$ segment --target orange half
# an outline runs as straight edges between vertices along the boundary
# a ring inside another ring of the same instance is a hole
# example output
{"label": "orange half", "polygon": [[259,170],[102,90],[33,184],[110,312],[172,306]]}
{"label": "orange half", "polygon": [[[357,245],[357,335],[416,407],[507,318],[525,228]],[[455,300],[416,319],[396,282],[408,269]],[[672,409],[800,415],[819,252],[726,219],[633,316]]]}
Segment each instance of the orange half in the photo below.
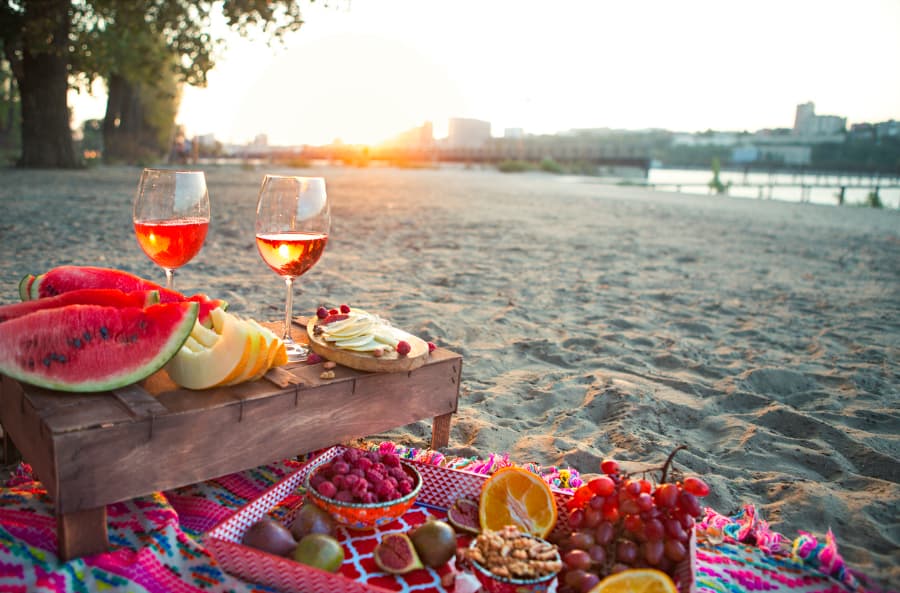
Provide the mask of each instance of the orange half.
{"label": "orange half", "polygon": [[486,481],[482,488],[479,507],[479,519],[481,529],[498,530],[507,525],[514,525],[524,532],[544,538],[552,531],[557,519],[557,511],[555,499],[549,486],[541,477],[530,471],[516,467],[507,467],[499,470]]}
{"label": "orange half", "polygon": [[657,569],[630,569],[609,576],[595,586],[589,593],[678,593],[677,589],[669,576]]}

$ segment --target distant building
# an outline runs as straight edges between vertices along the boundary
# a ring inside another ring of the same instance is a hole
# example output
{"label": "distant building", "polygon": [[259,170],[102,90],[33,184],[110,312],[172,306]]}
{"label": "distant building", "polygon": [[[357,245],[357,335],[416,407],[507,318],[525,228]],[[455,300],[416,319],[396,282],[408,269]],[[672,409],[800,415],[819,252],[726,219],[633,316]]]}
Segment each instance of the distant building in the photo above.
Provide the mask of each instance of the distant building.
{"label": "distant building", "polygon": [[509,139],[520,139],[524,137],[524,132],[523,128],[505,128],[504,130],[503,137]]}
{"label": "distant building", "polygon": [[253,140],[250,144],[250,146],[255,147],[263,147],[268,146],[268,139],[267,135],[263,133],[264,134],[258,134]]}
{"label": "distant building", "polygon": [[490,122],[480,120],[465,118],[450,118],[448,121],[448,135],[446,144],[448,148],[455,149],[465,148],[472,149],[482,148],[491,138],[491,126]]}
{"label": "distant building", "polygon": [[793,131],[795,135],[805,137],[812,137],[833,136],[839,134],[843,134],[846,130],[846,118],[832,115],[816,115],[815,110],[815,106],[813,102],[808,102],[803,104],[797,105],[796,110]]}
{"label": "distant building", "polygon": [[434,145],[433,123],[429,121],[420,126],[410,129],[399,134],[384,143],[387,146],[398,148],[417,150],[431,149]]}
{"label": "distant building", "polygon": [[760,160],[768,162],[777,162],[786,165],[798,165],[802,166],[809,165],[812,160],[812,146],[808,144],[795,144],[793,145],[781,144],[775,145],[758,145]]}

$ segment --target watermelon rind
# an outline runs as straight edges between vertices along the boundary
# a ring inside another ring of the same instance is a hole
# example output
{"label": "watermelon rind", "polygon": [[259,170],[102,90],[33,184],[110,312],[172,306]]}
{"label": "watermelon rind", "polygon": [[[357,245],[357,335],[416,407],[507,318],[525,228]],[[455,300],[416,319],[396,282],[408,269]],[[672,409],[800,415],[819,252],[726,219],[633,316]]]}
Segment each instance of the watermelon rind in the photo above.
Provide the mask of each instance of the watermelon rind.
{"label": "watermelon rind", "polygon": [[28,274],[22,278],[18,286],[19,294],[21,300],[24,301],[31,300],[30,293],[30,288],[33,283],[35,279],[35,276],[31,274]]}
{"label": "watermelon rind", "polygon": [[164,366],[180,349],[190,334],[198,315],[198,304],[194,302],[156,304],[145,308],[130,307],[122,308],[93,305],[75,305],[38,311],[0,324],[0,372],[19,381],[54,390],[68,392],[92,392],[112,390],[144,379]]}

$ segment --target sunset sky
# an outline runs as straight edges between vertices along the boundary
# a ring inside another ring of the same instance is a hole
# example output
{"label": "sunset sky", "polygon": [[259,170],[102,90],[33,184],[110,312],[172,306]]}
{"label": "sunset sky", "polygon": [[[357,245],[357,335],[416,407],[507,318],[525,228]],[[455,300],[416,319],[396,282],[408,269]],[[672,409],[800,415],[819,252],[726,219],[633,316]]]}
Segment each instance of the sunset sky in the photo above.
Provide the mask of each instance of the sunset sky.
{"label": "sunset sky", "polygon": [[[377,142],[426,121],[434,121],[436,137],[445,135],[447,117],[470,117],[490,121],[495,137],[511,126],[529,133],[551,133],[572,128],[603,127],[634,129],[656,127],[679,131],[742,130],[791,126],[796,104],[814,100],[817,113],[846,116],[849,123],[900,119],[900,1],[769,0],[741,3],[706,0],[567,1],[495,0],[357,0],[331,1],[327,7],[318,2],[305,10],[306,24],[282,46],[232,36],[205,89],[186,88],[178,120],[193,134],[214,133],[219,140],[243,143],[264,132],[272,144],[321,144],[339,138],[346,142]],[[76,104],[76,120],[102,116],[104,101],[102,97]]]}

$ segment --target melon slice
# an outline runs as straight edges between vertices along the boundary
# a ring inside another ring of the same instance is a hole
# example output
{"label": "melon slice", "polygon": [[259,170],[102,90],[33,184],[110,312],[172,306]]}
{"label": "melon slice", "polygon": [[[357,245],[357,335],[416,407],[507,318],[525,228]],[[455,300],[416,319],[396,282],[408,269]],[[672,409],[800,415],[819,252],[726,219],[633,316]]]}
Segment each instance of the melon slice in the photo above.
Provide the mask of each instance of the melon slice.
{"label": "melon slice", "polygon": [[74,304],[88,304],[118,307],[136,307],[143,308],[159,302],[159,293],[155,290],[136,291],[127,293],[116,289],[84,289],[64,293],[57,296],[25,301],[8,305],[0,306],[0,323],[21,316],[40,310],[56,308]]}
{"label": "melon slice", "polygon": [[248,355],[242,367],[221,383],[221,385],[235,385],[246,381],[257,372],[261,366],[265,363],[268,353],[267,346],[264,337],[260,334],[244,320],[240,321],[246,325],[251,336]]}
{"label": "melon slice", "polygon": [[215,309],[211,312],[212,330],[219,335],[211,347],[194,352],[187,348],[181,348],[166,366],[166,371],[175,383],[189,389],[208,389],[221,383],[234,373],[240,372],[249,355],[250,343],[252,339],[248,326],[235,316],[228,314],[221,309]]}
{"label": "melon slice", "polygon": [[199,304],[191,302],[153,305],[145,308],[73,304],[67,306],[36,311],[0,324],[0,372],[18,380],[45,388],[71,392],[88,392],[110,390],[141,380],[159,369],[180,350],[196,321]]}

